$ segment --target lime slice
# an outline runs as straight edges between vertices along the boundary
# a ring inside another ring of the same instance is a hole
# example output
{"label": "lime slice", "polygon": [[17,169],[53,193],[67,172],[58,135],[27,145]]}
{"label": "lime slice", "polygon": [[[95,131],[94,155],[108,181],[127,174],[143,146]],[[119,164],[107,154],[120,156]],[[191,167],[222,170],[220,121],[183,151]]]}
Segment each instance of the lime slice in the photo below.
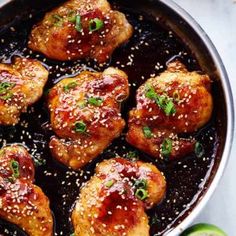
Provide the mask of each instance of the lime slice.
{"label": "lime slice", "polygon": [[227,234],[219,228],[213,225],[208,224],[204,224],[202,223],[193,226],[184,231],[180,236],[227,236]]}

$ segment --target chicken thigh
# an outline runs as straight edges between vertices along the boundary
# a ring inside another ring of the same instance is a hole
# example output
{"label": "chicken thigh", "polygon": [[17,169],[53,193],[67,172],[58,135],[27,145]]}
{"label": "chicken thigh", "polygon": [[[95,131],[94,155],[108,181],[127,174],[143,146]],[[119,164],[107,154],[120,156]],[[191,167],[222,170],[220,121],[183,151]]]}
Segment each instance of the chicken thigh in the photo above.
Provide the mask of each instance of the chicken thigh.
{"label": "chicken thigh", "polygon": [[125,125],[125,122],[122,118],[120,112],[120,103],[128,97],[129,91],[127,75],[123,71],[112,68],[108,68],[102,73],[85,71],[74,77],[63,79],[50,90],[48,98],[48,103],[52,128],[58,137],[53,137],[50,142],[50,146],[53,156],[58,160],[66,165],[76,169],[80,168],[100,154],[110,143],[113,139],[119,136]]}
{"label": "chicken thigh", "polygon": [[14,145],[4,147],[0,151],[0,217],[12,223],[17,225],[25,231],[30,236],[52,236],[53,232],[53,221],[49,206],[49,201],[48,199],[39,187],[33,184],[34,178],[34,165],[31,157],[23,146]]}
{"label": "chicken thigh", "polygon": [[149,231],[148,218],[145,212],[146,209],[150,209],[154,204],[158,204],[164,197],[166,189],[166,184],[165,179],[161,172],[152,164],[144,163],[140,161],[134,162],[121,158],[114,158],[109,160],[105,160],[96,167],[95,174],[81,190],[79,200],[77,201],[72,213],[72,221],[75,232],[75,236],[119,236],[123,235],[128,236],[149,236]]}
{"label": "chicken thigh", "polygon": [[121,12],[111,10],[109,3],[105,0],[70,0],[59,7],[46,14],[42,21],[32,29],[31,35],[28,44],[29,48],[44,54],[49,58],[64,61],[90,57],[101,63],[106,61],[111,55],[115,48],[128,40],[132,34],[132,27]]}
{"label": "chicken thigh", "polygon": [[26,112],[28,106],[34,103],[41,97],[43,92],[43,88],[47,81],[48,77],[48,71],[42,66],[40,62],[36,60],[23,58],[19,57],[14,57],[12,64],[0,64],[0,125],[14,125],[18,123],[21,112]]}
{"label": "chicken thigh", "polygon": [[211,117],[213,106],[212,96],[210,90],[211,82],[208,76],[204,74],[200,74],[196,72],[189,72],[182,63],[176,61],[169,64],[167,70],[157,77],[148,79],[138,90],[136,98],[137,102],[137,107],[130,111],[129,118],[129,128],[126,139],[132,145],[156,158],[175,159],[183,156],[192,152],[195,148],[196,140],[189,138],[190,139],[179,138],[177,134],[190,133],[196,131],[208,122]]}

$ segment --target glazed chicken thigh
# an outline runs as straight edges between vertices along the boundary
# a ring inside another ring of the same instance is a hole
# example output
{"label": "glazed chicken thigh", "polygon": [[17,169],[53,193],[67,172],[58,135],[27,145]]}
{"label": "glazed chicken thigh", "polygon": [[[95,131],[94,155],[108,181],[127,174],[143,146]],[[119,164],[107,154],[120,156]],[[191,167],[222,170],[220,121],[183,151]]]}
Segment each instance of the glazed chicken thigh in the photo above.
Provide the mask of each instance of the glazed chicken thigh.
{"label": "glazed chicken thigh", "polygon": [[132,27],[125,18],[125,15],[117,11],[113,11],[106,0],[70,0],[59,7],[46,14],[43,20],[37,25],[32,30],[28,45],[31,49],[45,54],[49,58],[62,61],[79,59],[82,58],[92,58],[96,60],[100,63],[105,62],[111,55],[115,48],[128,40],[132,34]]}
{"label": "glazed chicken thigh", "polygon": [[72,221],[75,232],[75,236],[119,236],[123,235],[130,236],[149,236],[149,231],[148,218],[145,212],[146,209],[150,209],[154,204],[158,204],[164,196],[166,188],[166,184],[164,176],[161,173],[154,165],[146,163],[140,161],[134,162],[121,158],[114,158],[109,160],[105,160],[96,167],[95,174],[81,190],[79,200],[77,201],[72,213]]}
{"label": "glazed chicken thigh", "polygon": [[129,128],[126,139],[132,145],[156,158],[175,159],[183,156],[192,152],[195,148],[196,141],[190,138],[188,139],[178,137],[179,134],[190,133],[196,131],[208,122],[211,117],[213,106],[212,96],[210,92],[211,82],[207,75],[187,71],[184,65],[177,61],[169,63],[167,70],[157,77],[148,79],[138,90],[136,95],[137,107],[130,111],[129,118]]}
{"label": "glazed chicken thigh", "polygon": [[53,137],[50,142],[50,146],[53,156],[58,160],[66,165],[76,169],[80,168],[100,154],[110,143],[113,139],[119,136],[125,125],[125,122],[122,118],[120,112],[120,103],[128,97],[129,91],[127,75],[122,71],[112,68],[108,68],[102,73],[85,71],[74,77],[61,80],[58,84],[53,87],[49,93],[48,99],[48,103],[52,128],[58,137]]}
{"label": "glazed chicken thigh", "polygon": [[26,112],[28,106],[36,102],[42,95],[44,86],[47,81],[48,77],[48,71],[42,66],[40,62],[36,60],[23,58],[19,57],[14,57],[12,64],[0,64],[0,125],[14,125],[19,122],[19,119],[21,112]]}
{"label": "glazed chicken thigh", "polygon": [[17,145],[5,146],[0,151],[0,217],[8,221],[17,225],[25,231],[30,236],[52,236],[53,230],[53,221],[49,206],[49,201],[40,188],[33,184],[34,178],[34,165],[31,157],[24,147]]}

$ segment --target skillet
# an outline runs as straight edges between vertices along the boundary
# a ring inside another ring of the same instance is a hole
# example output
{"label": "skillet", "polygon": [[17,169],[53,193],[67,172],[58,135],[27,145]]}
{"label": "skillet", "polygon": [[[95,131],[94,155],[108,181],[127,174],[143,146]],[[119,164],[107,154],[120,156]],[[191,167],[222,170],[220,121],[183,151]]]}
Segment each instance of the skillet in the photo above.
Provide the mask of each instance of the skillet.
{"label": "skillet", "polygon": [[[205,154],[203,158],[198,158],[194,155],[190,155],[179,161],[168,163],[161,161],[155,161],[149,156],[139,152],[140,159],[153,162],[166,176],[168,185],[166,197],[160,205],[148,212],[151,228],[150,235],[177,235],[190,224],[209,199],[217,185],[225,167],[232,142],[234,124],[232,96],[226,72],[217,52],[207,36],[188,14],[171,1],[144,0],[132,1],[124,1],[120,0],[110,1],[112,5],[126,14],[129,21],[135,28],[135,33],[132,39],[124,46],[116,50],[111,59],[104,68],[100,68],[91,61],[71,62],[64,63],[48,60],[44,56],[32,53],[26,46],[29,33],[33,24],[40,20],[44,13],[62,2],[61,0],[45,1],[15,0],[3,5],[0,10],[0,57],[2,62],[9,62],[13,55],[29,56],[41,60],[51,72],[46,88],[50,88],[63,77],[79,72],[85,68],[93,70],[102,70],[109,65],[117,66],[127,72],[132,85],[130,98],[122,108],[122,114],[127,120],[127,111],[135,106],[134,96],[137,88],[152,74],[158,74],[165,70],[167,62],[174,59],[179,59],[185,64],[189,70],[201,70],[208,74],[213,81],[212,88],[214,100],[214,111],[211,121],[202,129],[193,135],[204,144]],[[39,102],[29,109],[28,113],[21,116],[21,123],[14,127],[0,127],[0,140],[2,145],[6,143],[23,143],[29,148],[37,163],[44,164],[37,167],[36,174],[36,184],[40,186],[51,201],[51,208],[55,218],[55,235],[70,235],[72,230],[69,218],[71,209],[75,200],[79,193],[79,187],[90,178],[96,164],[105,158],[109,158],[115,153],[122,155],[133,148],[123,141],[123,137],[115,140],[109,148],[93,162],[78,172],[72,172],[52,159],[47,144],[52,133],[48,126],[48,113],[44,106],[45,96]],[[10,235],[26,235],[21,230],[1,220],[0,225],[0,233]],[[127,65],[130,54],[134,54],[134,62],[132,66]]]}

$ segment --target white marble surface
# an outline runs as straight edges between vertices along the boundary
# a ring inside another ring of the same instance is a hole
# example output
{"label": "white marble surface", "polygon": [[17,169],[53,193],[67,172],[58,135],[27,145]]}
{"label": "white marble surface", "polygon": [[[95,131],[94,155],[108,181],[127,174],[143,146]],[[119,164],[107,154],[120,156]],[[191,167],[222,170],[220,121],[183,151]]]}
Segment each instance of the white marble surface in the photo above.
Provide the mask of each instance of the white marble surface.
{"label": "white marble surface", "polygon": [[[235,95],[234,100],[236,105],[236,3],[232,0],[173,0],[177,3],[191,14],[211,38],[222,58],[228,73],[230,79],[232,90]],[[231,155],[225,174],[212,198],[194,223],[201,222],[206,222],[216,224],[225,230],[229,236],[236,236],[236,136],[235,138]],[[4,1],[5,0],[0,0],[0,6]]]}
{"label": "white marble surface", "polygon": [[[234,101],[236,105],[236,3],[232,0],[174,0],[178,4],[193,16],[209,36],[220,54],[227,70],[234,96]],[[225,230],[229,236],[236,236],[236,137],[235,137],[229,162],[222,180],[210,201],[194,223],[201,222],[207,222],[215,224],[219,226]]]}

